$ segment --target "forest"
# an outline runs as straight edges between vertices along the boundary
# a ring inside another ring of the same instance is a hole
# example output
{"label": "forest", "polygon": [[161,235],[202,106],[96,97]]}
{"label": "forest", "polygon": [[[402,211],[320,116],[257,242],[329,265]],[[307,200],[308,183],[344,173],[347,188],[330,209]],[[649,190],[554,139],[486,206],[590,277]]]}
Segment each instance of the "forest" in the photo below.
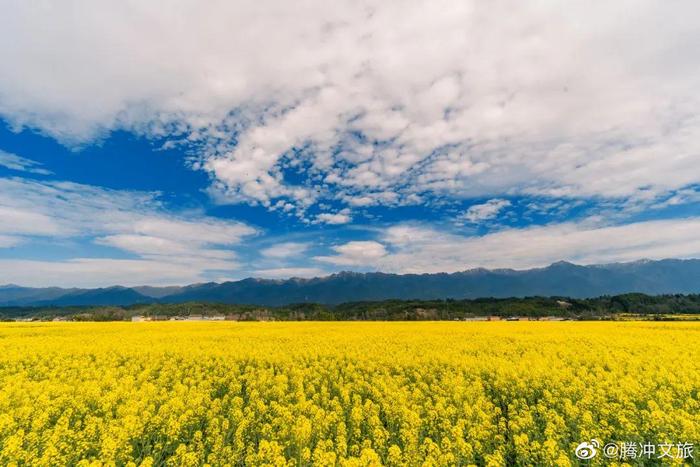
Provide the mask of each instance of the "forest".
{"label": "forest", "polygon": [[276,307],[268,307],[242,304],[238,305],[203,302],[194,302],[170,304],[143,304],[127,306],[33,307],[0,307],[0,320],[13,320],[129,321],[136,316],[158,320],[193,317],[223,317],[230,320],[247,321],[309,321],[386,320],[395,321],[475,319],[479,317],[541,319],[551,317],[582,320],[593,319],[615,319],[626,316],[637,316],[649,319],[674,319],[674,315],[700,315],[700,294],[686,295],[659,295],[655,296],[635,293],[584,299],[562,297],[487,298],[456,300],[393,300],[348,302],[333,306],[314,303],[299,303]]}

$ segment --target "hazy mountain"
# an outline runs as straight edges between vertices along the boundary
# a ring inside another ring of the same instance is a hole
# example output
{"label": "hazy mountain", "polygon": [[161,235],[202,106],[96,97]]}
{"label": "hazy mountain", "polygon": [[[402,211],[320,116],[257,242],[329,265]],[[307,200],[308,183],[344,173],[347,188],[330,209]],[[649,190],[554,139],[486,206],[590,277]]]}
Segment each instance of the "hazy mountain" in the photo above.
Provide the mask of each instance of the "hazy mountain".
{"label": "hazy mountain", "polygon": [[144,296],[154,298],[160,298],[180,292],[184,288],[180,286],[154,287],[152,286],[139,286],[137,287],[133,287],[132,289]]}
{"label": "hazy mountain", "polygon": [[11,284],[9,285],[0,286],[0,306],[5,306],[10,305],[17,306],[30,305],[43,300],[50,301],[75,292],[82,289],[67,289],[55,287],[43,288],[29,288]]}
{"label": "hazy mountain", "polygon": [[[126,305],[140,303],[147,303],[155,301],[155,299],[143,295],[131,288],[117,286],[113,287],[92,289],[67,289],[63,295],[51,297],[36,296],[33,301],[23,300],[19,303],[10,301],[9,305],[38,306],[76,306],[99,305]],[[2,296],[2,292],[0,289],[0,297]],[[4,301],[0,298],[0,303]]]}
{"label": "hazy mountain", "polygon": [[345,272],[320,278],[279,280],[247,279],[233,282],[196,284],[184,287],[116,287],[93,289],[26,288],[12,285],[0,287],[0,306],[38,305],[124,305],[136,303],[202,301],[245,304],[278,305],[308,301],[330,304],[352,301],[377,300],[392,298],[413,299],[541,296],[567,296],[580,298],[636,292],[650,294],[673,293],[700,293],[700,260],[679,260],[643,261],[587,266],[558,262],[547,267],[527,270],[500,269],[496,270],[477,269],[454,273],[422,274],[353,273]]}

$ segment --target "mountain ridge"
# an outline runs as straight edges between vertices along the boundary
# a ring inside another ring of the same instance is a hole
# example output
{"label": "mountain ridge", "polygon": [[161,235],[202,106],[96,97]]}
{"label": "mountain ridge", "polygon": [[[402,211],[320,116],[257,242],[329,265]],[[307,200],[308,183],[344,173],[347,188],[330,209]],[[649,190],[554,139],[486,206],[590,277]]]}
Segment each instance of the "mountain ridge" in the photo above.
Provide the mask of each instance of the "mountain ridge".
{"label": "mountain ridge", "polygon": [[643,260],[621,263],[579,265],[561,260],[544,267],[523,270],[475,268],[453,273],[396,274],[381,272],[363,272],[343,271],[320,277],[279,279],[247,278],[237,281],[200,283],[183,286],[145,286],[129,287],[117,286],[94,288],[24,287],[12,284],[0,285],[0,306],[41,306],[130,305],[142,303],[175,303],[196,301],[273,306],[304,302],[331,304],[352,301],[393,299],[453,299],[486,297],[563,296],[582,298],[636,292],[651,294],[679,293],[700,293],[700,259],[666,259],[662,260]]}

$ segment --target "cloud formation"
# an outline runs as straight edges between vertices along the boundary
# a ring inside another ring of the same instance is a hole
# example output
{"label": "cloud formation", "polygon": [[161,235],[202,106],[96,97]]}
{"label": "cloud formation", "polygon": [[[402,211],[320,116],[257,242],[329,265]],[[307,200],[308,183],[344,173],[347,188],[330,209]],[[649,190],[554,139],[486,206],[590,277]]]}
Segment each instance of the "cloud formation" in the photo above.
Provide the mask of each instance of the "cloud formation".
{"label": "cloud formation", "polygon": [[[167,208],[160,194],[113,189],[48,179],[51,172],[35,161],[0,149],[0,167],[27,178],[0,178],[0,249],[13,252],[34,242],[74,242],[93,254],[95,248],[111,258],[73,257],[51,261],[0,259],[0,281],[37,285],[181,283],[250,274],[273,278],[289,275],[306,277],[341,268],[377,269],[398,272],[458,271],[472,267],[533,267],[564,259],[585,263],[699,255],[697,216],[691,210],[700,200],[700,66],[697,60],[699,2],[625,1],[610,2],[543,2],[419,0],[305,1],[257,0],[198,2],[193,0],[97,2],[12,2],[3,5],[0,30],[0,117],[15,130],[30,128],[79,151],[121,129],[185,153],[187,168],[209,175],[207,192],[215,204],[243,203],[266,208],[276,221],[299,217],[272,235],[280,243],[257,250],[252,240],[264,232],[246,223]],[[428,210],[434,224],[405,222]],[[648,220],[672,211],[676,219]],[[485,233],[473,237],[463,233],[469,229]]]}
{"label": "cloud formation", "polygon": [[0,150],[0,165],[8,169],[16,171],[26,172],[43,175],[50,175],[51,172],[41,167],[41,164],[35,161],[19,156],[15,154]]}
{"label": "cloud formation", "polygon": [[10,236],[4,235],[0,235],[0,248],[6,248],[18,245],[20,242],[21,244],[21,238],[17,237]]}
{"label": "cloud formation", "polygon": [[203,268],[207,265],[196,265],[144,259],[86,258],[76,258],[66,260],[56,261],[0,259],[0,284],[13,283],[28,286],[44,287],[48,286],[71,287],[103,287],[115,285],[129,286],[186,284],[202,280],[195,267]]}
{"label": "cloud formation", "polygon": [[260,269],[252,271],[252,277],[271,279],[305,278],[321,277],[329,274],[326,271],[320,268],[308,267],[310,268],[300,267],[296,268],[292,267],[282,267],[284,268]]}
{"label": "cloud formation", "polygon": [[480,236],[463,236],[423,225],[395,225],[381,231],[377,241],[358,242],[354,241],[334,247],[336,254],[315,258],[320,261],[337,265],[351,265],[373,270],[401,273],[454,272],[480,267],[522,269],[545,266],[560,260],[566,260],[581,264],[594,264],[637,260],[641,258],[655,259],[700,257],[700,218],[692,217],[682,219],[639,222],[622,225],[602,225],[594,220],[521,228],[506,229]]}
{"label": "cloud formation", "polygon": [[470,206],[461,218],[466,221],[472,223],[477,223],[495,218],[503,209],[511,205],[510,201],[503,199],[492,199],[484,203]]}
{"label": "cloud formation", "polygon": [[332,248],[336,254],[328,256],[318,256],[314,258],[315,260],[339,266],[362,266],[366,267],[381,263],[386,256],[387,252],[383,244],[375,241],[352,241]]}
{"label": "cloud formation", "polygon": [[263,257],[277,259],[286,259],[300,256],[306,252],[310,247],[310,243],[298,242],[281,242],[264,249],[260,252]]}
{"label": "cloud formation", "polygon": [[[98,285],[152,283],[169,284],[204,280],[206,271],[237,270],[240,266],[231,247],[258,233],[257,229],[236,221],[225,221],[204,216],[190,216],[186,219],[164,209],[155,193],[110,190],[68,182],[41,182],[18,178],[0,179],[0,247],[10,247],[41,238],[49,238],[53,240],[80,240],[111,247],[137,257],[133,259],[123,259],[113,254],[107,258],[74,258],[62,261],[21,261],[0,259],[0,282],[20,282],[34,285],[85,284]],[[105,268],[105,273],[90,277],[101,267]]]}
{"label": "cloud formation", "polygon": [[349,211],[345,210],[347,211],[335,213],[323,213],[319,214],[316,218],[316,222],[319,223],[335,225],[346,224],[352,221],[351,217],[348,213]]}
{"label": "cloud formation", "polygon": [[200,3],[186,0],[166,3],[129,1],[114,3],[58,3],[9,2],[0,19],[0,61],[13,64],[0,75],[0,114],[15,125],[35,127],[69,144],[79,145],[120,127],[175,144],[184,144],[193,154],[193,167],[213,176],[212,192],[219,201],[257,204],[324,222],[338,223],[353,216],[318,207],[329,200],[355,210],[370,206],[392,206],[428,203],[432,200],[528,195],[577,198],[652,199],[699,182],[700,122],[696,90],[700,84],[700,67],[694,57],[700,37],[700,4],[691,1],[667,2],[552,2],[354,1],[289,3],[278,0]]}

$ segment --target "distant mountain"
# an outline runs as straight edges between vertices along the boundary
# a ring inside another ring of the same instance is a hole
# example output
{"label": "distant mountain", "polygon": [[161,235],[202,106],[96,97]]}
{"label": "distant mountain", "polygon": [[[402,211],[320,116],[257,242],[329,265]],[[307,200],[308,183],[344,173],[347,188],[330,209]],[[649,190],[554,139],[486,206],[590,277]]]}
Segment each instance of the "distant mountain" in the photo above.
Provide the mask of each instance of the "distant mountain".
{"label": "distant mountain", "polygon": [[139,286],[137,287],[133,287],[133,290],[144,296],[154,298],[160,298],[180,292],[184,288],[180,286],[157,287],[149,286]]}
{"label": "distant mountain", "polygon": [[34,288],[15,287],[7,289],[0,287],[0,306],[77,306],[100,305],[125,305],[155,302],[154,298],[142,294],[132,288],[118,286],[105,288],[89,289]]}
{"label": "distant mountain", "polygon": [[303,302],[331,304],[353,301],[390,299],[420,299],[543,296],[565,296],[581,298],[637,292],[649,294],[676,293],[700,293],[700,259],[647,261],[583,266],[565,262],[557,262],[547,267],[525,270],[499,269],[495,270],[477,269],[454,273],[420,274],[400,274],[342,272],[325,277],[309,279],[295,278],[284,280],[246,279],[234,282],[197,284],[184,287],[116,287],[93,289],[29,288],[12,285],[0,286],[0,306],[128,305],[137,303],[203,301],[237,304],[253,304],[271,306]]}
{"label": "distant mountain", "polygon": [[67,289],[55,287],[43,288],[33,288],[23,287],[12,284],[10,285],[0,286],[0,306],[9,306],[7,305],[18,306],[31,305],[43,301],[51,301],[70,294],[80,290],[81,289]]}
{"label": "distant mountain", "polygon": [[75,306],[92,305],[122,305],[141,303],[147,303],[155,301],[150,297],[143,295],[131,288],[116,286],[115,287],[92,289],[83,290],[74,292],[55,299],[47,300],[36,305],[44,305],[66,306],[71,305]]}

